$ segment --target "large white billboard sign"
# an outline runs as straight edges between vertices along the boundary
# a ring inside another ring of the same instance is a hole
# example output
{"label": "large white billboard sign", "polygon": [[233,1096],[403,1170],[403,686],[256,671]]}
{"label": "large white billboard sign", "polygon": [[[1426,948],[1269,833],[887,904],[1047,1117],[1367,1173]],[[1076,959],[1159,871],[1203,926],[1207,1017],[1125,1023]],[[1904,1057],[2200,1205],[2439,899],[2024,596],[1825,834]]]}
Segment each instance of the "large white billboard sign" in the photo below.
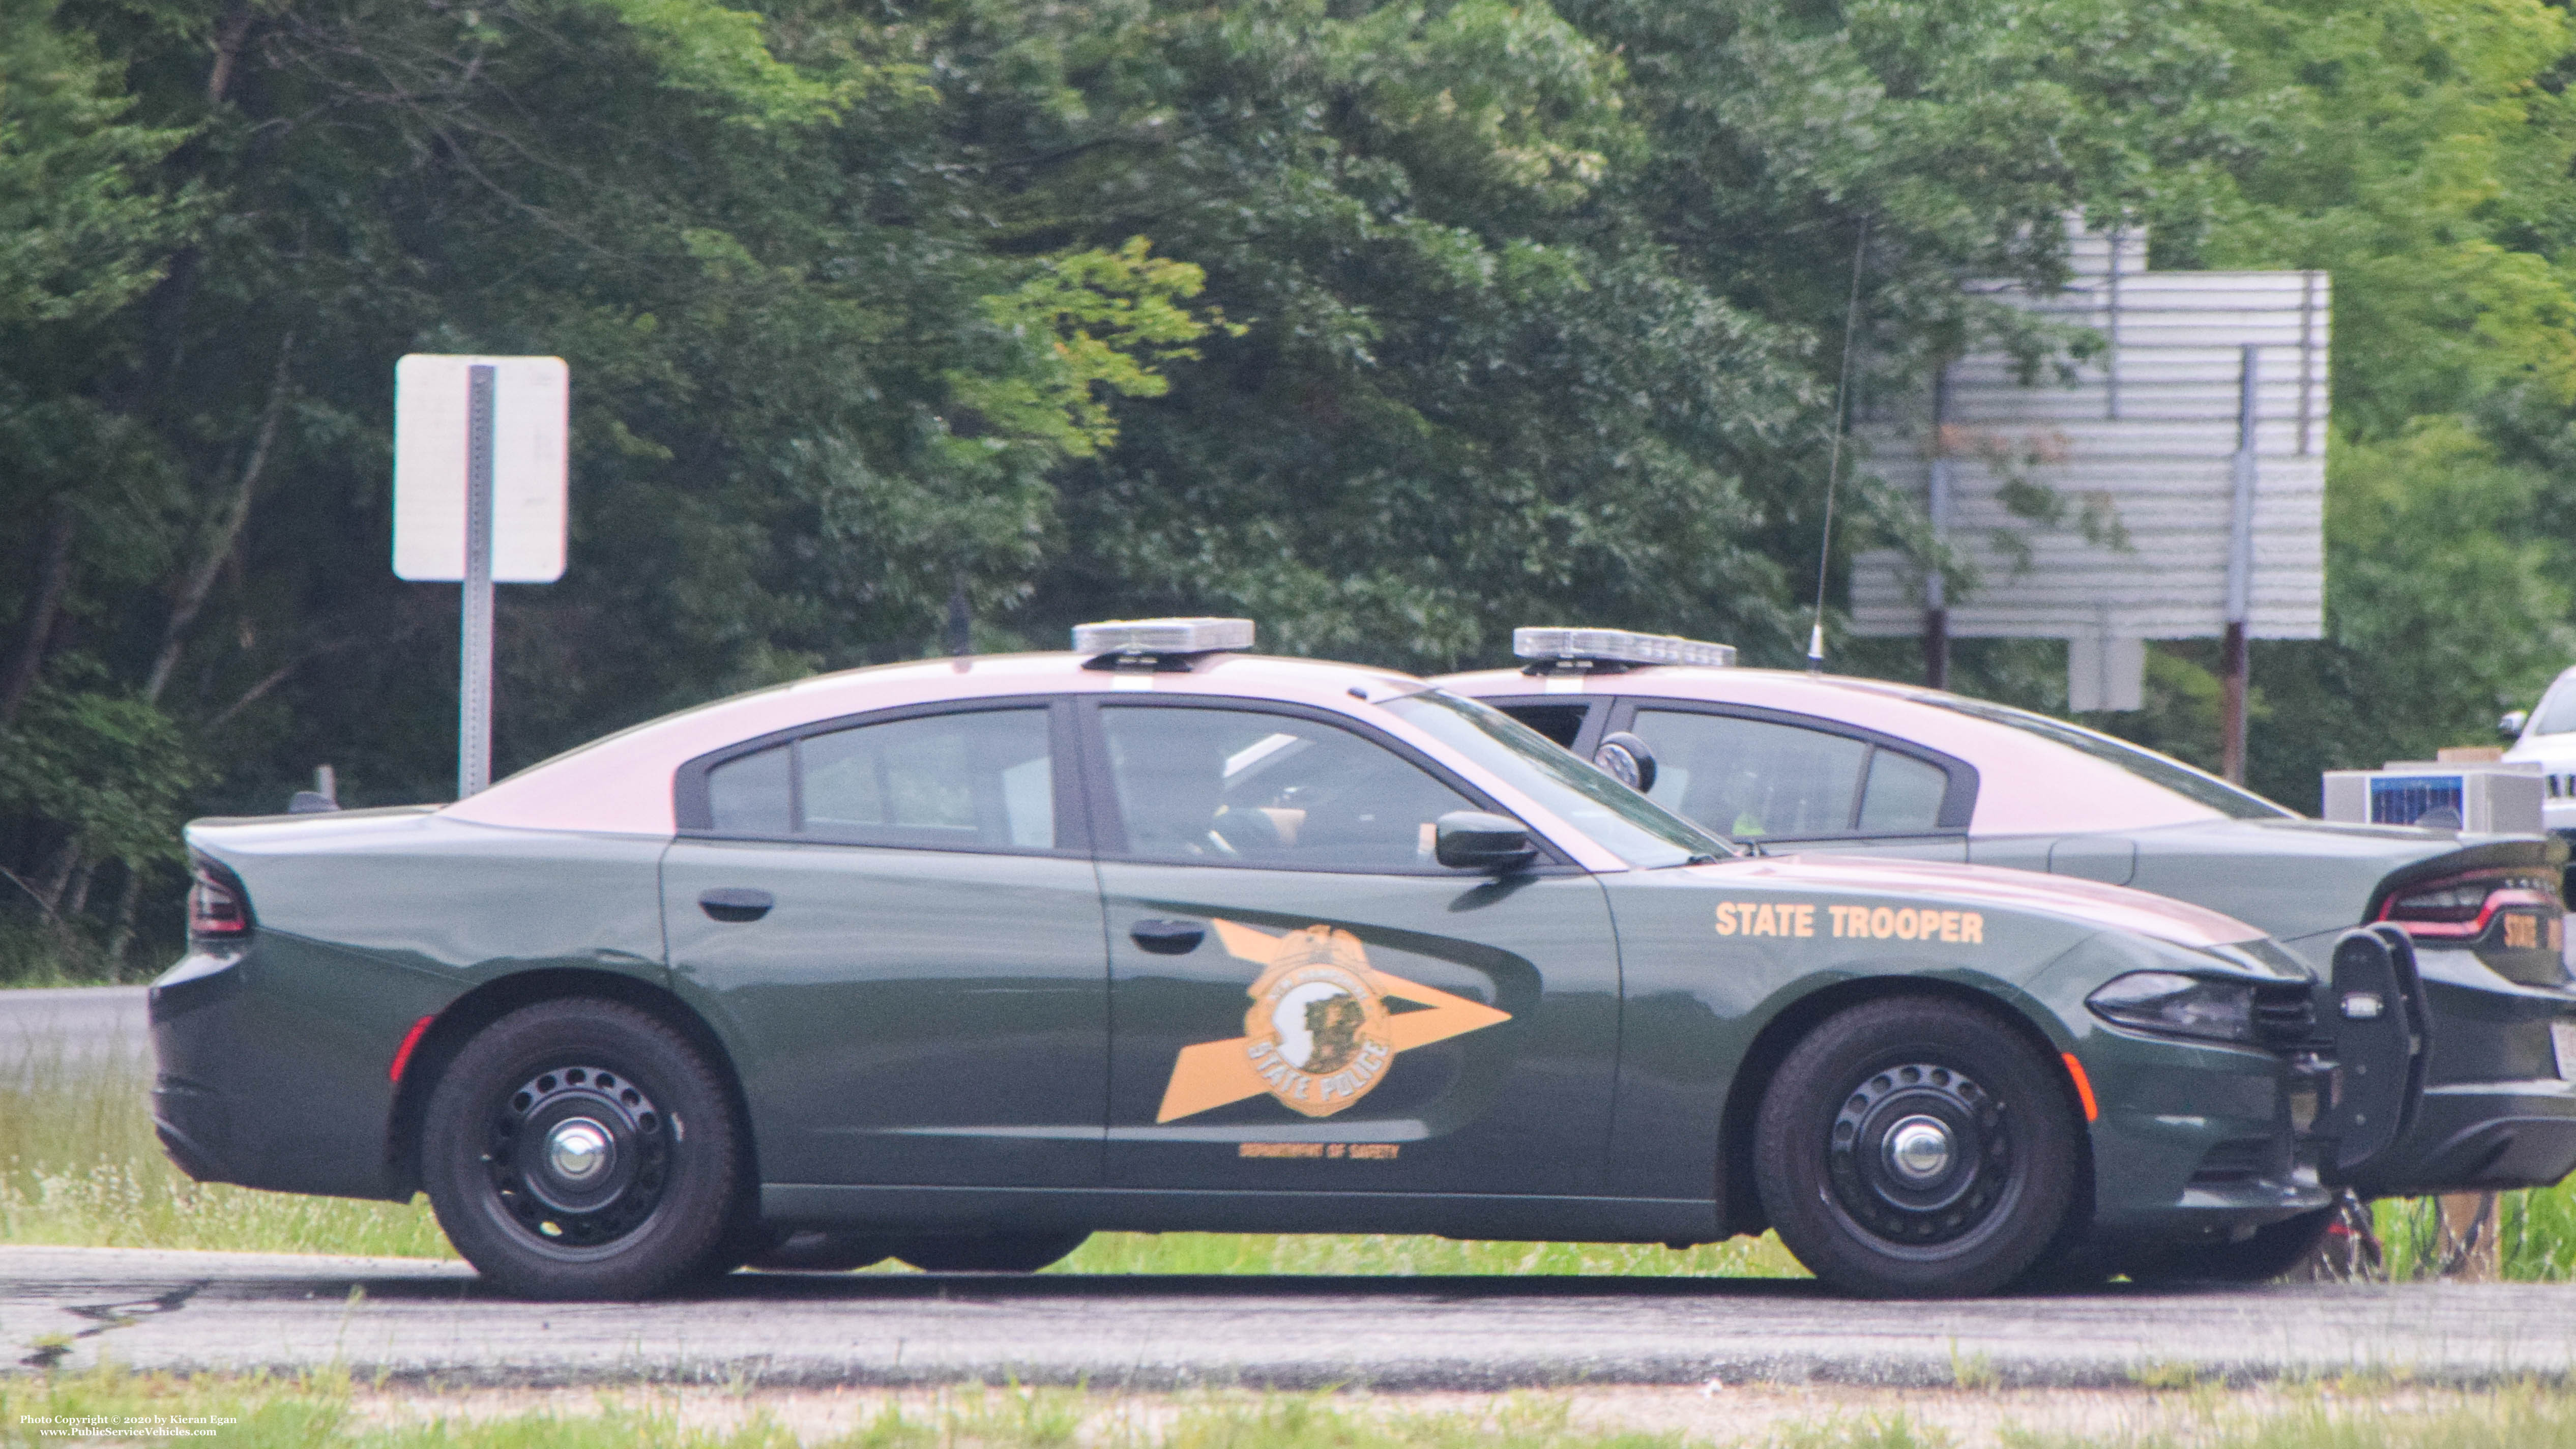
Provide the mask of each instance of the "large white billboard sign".
{"label": "large white billboard sign", "polygon": [[1857,635],[1919,635],[1930,608],[1945,608],[1949,635],[2069,639],[2076,708],[2133,707],[2141,640],[2220,636],[2227,622],[2229,562],[2247,353],[2253,357],[2251,567],[2243,621],[2249,638],[2314,638],[2322,635],[2324,467],[2327,436],[2328,277],[2322,272],[2146,272],[2141,237],[2076,236],[2074,281],[2057,295],[1998,292],[2016,305],[2100,332],[2105,346],[2069,383],[2050,377],[2026,386],[2010,358],[1994,353],[1954,361],[1938,408],[1928,393],[1880,411],[1861,426],[1872,470],[1921,501],[1938,537],[1977,571],[1976,589],[1945,600],[1916,563],[1894,549],[1862,553],[1854,560],[1851,627]]}

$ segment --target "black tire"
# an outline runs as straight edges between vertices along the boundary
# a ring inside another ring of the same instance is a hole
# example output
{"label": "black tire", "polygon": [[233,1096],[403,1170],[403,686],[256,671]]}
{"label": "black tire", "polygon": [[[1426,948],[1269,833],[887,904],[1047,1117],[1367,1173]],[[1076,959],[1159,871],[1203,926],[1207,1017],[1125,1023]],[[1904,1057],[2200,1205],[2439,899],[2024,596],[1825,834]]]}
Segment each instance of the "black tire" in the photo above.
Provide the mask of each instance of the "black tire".
{"label": "black tire", "polygon": [[2266,1282],[2293,1272],[2314,1261],[2337,1217],[2338,1207],[2327,1207],[2264,1226],[2243,1241],[2202,1244],[2145,1254],[2123,1267],[2132,1281],[2144,1285],[2189,1282],[2252,1284]]}
{"label": "black tire", "polygon": [[714,1070],[677,1031],[637,1007],[591,998],[568,998],[534,1004],[504,1016],[472,1039],[442,1075],[427,1106],[421,1146],[422,1177],[439,1222],[457,1250],[502,1292],[535,1299],[640,1299],[706,1275],[737,1238],[744,1158],[728,1093]]}
{"label": "black tire", "polygon": [[1819,1278],[1842,1291],[1868,1297],[1943,1297],[1988,1294],[2013,1282],[2063,1243],[2069,1215],[2079,1200],[2080,1125],[2052,1063],[1992,1012],[1948,1001],[1904,997],[1867,1003],[1828,1018],[1797,1044],[1775,1074],[1758,1113],[1753,1156],[1762,1201],[1784,1244]]}
{"label": "black tire", "polygon": [[951,1273],[979,1272],[1024,1274],[1036,1272],[1070,1255],[1090,1237],[1087,1230],[1062,1233],[935,1236],[908,1240],[897,1247],[895,1255],[907,1263],[926,1272]]}
{"label": "black tire", "polygon": [[885,1235],[821,1230],[799,1230],[778,1234],[771,1245],[749,1258],[747,1266],[758,1270],[780,1272],[845,1272],[871,1266],[894,1255],[897,1243]]}

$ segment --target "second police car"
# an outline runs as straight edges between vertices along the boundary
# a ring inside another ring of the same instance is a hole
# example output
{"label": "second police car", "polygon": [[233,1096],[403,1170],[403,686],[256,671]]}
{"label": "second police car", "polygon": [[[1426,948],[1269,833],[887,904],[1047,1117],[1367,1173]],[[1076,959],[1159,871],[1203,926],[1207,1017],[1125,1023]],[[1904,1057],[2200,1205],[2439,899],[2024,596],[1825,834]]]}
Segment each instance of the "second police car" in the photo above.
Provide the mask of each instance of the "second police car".
{"label": "second police car", "polygon": [[711,704],[615,734],[450,805],[192,823],[192,948],[152,989],[158,1130],[191,1175],[286,1191],[429,1201],[457,1248],[500,1288],[527,1296],[621,1298],[667,1291],[769,1253],[790,1233],[843,1263],[894,1255],[931,1269],[1035,1269],[1100,1229],[1396,1233],[1692,1244],[1770,1228],[1820,1277],[1861,1295],[1971,1295],[2033,1280],[2074,1259],[2194,1251],[2240,1277],[2268,1274],[2330,1203],[2335,1172],[2385,1149],[2409,1090],[2412,954],[2403,931],[2350,929],[2328,954],[2339,1013],[2318,1020],[2308,966],[2256,930],[2204,908],[2104,884],[1908,859],[1761,858],[1687,824],[1491,707],[1380,669],[1250,656],[1248,622],[1164,619],[1083,627],[1071,653],[933,660],[832,674]]}
{"label": "second police car", "polygon": [[[2264,930],[2318,970],[2324,1019],[2342,1010],[2325,986],[2338,945],[2355,925],[2375,924],[2412,942],[2418,970],[2401,988],[2419,1025],[2396,1135],[2370,1155],[2347,1154],[2327,1176],[2365,1197],[2554,1184],[2576,1165],[2576,993],[2565,960],[2562,840],[2315,821],[2170,758],[2067,722],[1931,689],[1883,681],[1736,667],[1726,646],[1612,630],[1535,628],[1515,632],[1525,668],[1447,677],[1441,687],[1487,700],[1589,757],[1603,753],[1669,808],[1741,844],[1776,854],[1826,852],[1969,861],[2120,883],[2216,909]],[[2188,1254],[2157,1266],[2174,1271],[2213,1271]]]}

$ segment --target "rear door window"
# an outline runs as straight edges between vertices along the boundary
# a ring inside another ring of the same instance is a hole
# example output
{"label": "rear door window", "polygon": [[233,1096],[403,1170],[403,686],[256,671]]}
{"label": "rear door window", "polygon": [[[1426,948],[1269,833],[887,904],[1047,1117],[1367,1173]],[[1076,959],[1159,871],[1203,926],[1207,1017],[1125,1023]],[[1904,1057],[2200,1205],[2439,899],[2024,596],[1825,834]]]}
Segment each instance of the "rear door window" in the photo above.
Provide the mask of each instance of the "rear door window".
{"label": "rear door window", "polygon": [[1743,841],[1930,834],[1963,826],[1972,796],[1959,793],[1950,767],[1867,738],[1773,720],[1701,711],[1639,707],[1628,727],[1647,741],[1657,758],[1658,774],[1650,798],[1712,831]]}
{"label": "rear door window", "polygon": [[1899,834],[1931,832],[1937,827],[1948,784],[1948,772],[1928,762],[1881,747],[1873,750],[1856,828],[1863,834]]}
{"label": "rear door window", "polygon": [[706,772],[707,825],[718,834],[803,837],[843,842],[980,850],[1051,850],[1058,846],[1049,710],[1043,707],[972,710],[911,717],[821,732],[717,764]]}
{"label": "rear door window", "polygon": [[1678,711],[1639,710],[1634,729],[1654,749],[1659,768],[1650,798],[1705,827],[1738,839],[1811,836],[1851,831],[1869,747],[1860,741],[1762,721]]}

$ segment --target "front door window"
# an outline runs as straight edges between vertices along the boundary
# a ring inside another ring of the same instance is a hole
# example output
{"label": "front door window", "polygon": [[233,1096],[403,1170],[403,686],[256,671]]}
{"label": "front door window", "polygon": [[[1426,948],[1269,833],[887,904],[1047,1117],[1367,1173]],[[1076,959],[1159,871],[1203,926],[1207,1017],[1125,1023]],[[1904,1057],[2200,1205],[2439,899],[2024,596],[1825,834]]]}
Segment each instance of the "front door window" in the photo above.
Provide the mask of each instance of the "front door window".
{"label": "front door window", "polygon": [[1290,716],[1237,710],[1112,708],[1102,713],[1102,729],[1127,856],[1181,863],[1236,864],[1347,871],[1435,869],[1432,832],[1439,815],[1478,806],[1417,766],[1340,727]]}

